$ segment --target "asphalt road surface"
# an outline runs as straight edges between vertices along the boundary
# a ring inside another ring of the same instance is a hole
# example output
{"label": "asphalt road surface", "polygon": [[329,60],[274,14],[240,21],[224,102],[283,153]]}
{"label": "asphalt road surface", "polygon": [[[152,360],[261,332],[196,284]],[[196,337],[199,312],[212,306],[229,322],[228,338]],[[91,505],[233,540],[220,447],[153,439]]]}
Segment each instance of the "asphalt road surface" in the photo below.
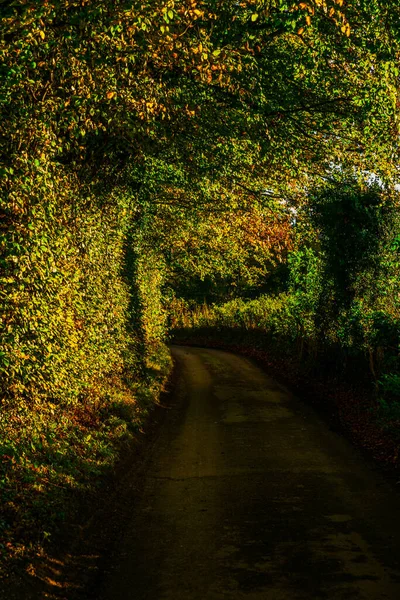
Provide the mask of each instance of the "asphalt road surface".
{"label": "asphalt road surface", "polygon": [[175,347],[173,351],[179,374],[176,393],[160,435],[152,447],[142,491],[130,517],[102,589],[102,600],[351,600],[400,600],[400,500],[395,491],[346,440],[332,430],[306,405],[301,402],[249,360],[232,354],[216,350]]}

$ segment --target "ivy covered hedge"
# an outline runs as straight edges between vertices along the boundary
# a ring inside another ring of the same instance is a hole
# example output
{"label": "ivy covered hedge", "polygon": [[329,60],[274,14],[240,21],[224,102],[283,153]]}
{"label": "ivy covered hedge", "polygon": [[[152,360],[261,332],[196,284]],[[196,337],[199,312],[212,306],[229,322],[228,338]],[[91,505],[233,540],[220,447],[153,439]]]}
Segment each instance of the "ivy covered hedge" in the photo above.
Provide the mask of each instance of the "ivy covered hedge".
{"label": "ivy covered hedge", "polygon": [[129,200],[121,196],[112,197],[112,203],[86,190],[85,195],[76,178],[59,167],[44,164],[36,168],[34,182],[25,193],[11,193],[6,215],[12,223],[3,244],[2,303],[2,319],[6,326],[6,334],[1,341],[2,393],[34,402],[39,400],[53,400],[72,401],[92,387],[108,373],[120,374],[124,368],[124,359],[129,341],[126,337],[127,315],[126,311],[129,301],[128,283],[123,279],[121,269],[124,259],[125,236],[129,226],[127,210]]}
{"label": "ivy covered hedge", "polygon": [[[7,236],[2,237],[1,318],[4,327],[0,342],[1,359],[0,468],[0,492],[2,500],[2,515],[0,521],[1,554],[5,557],[25,556],[51,535],[63,521],[74,504],[75,491],[85,491],[96,485],[99,475],[112,466],[118,457],[119,446],[139,430],[151,405],[157,397],[170,368],[169,357],[162,344],[165,327],[159,292],[161,280],[158,276],[152,279],[146,254],[141,255],[141,264],[134,281],[129,280],[127,273],[132,226],[131,197],[121,189],[103,193],[81,184],[77,176],[61,166],[42,161],[32,167],[32,182],[26,190],[22,180],[19,193],[11,191],[3,214],[8,226]],[[136,307],[132,306],[132,296],[136,298]]]}
{"label": "ivy covered hedge", "polygon": [[139,431],[151,406],[156,401],[171,366],[164,344],[165,322],[160,301],[161,276],[150,281],[146,251],[138,256],[133,246],[140,235],[135,184],[128,185],[122,171],[126,161],[119,132],[124,118],[116,118],[115,89],[119,68],[116,62],[112,25],[118,7],[106,2],[76,3],[67,1],[52,3],[1,3],[0,166],[0,403],[0,573],[12,559],[29,557],[55,532],[78,502],[79,497],[100,483],[102,474],[117,462],[121,445]]}

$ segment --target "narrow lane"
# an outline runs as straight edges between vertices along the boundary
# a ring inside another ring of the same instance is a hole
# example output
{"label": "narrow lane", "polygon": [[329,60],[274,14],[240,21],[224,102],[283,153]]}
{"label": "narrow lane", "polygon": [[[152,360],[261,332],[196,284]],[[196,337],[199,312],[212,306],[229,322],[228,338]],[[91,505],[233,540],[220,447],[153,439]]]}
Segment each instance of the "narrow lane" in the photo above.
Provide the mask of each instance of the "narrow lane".
{"label": "narrow lane", "polygon": [[175,347],[173,353],[180,374],[174,402],[148,460],[148,470],[137,505],[132,507],[132,513],[103,587],[102,600],[312,600],[322,598],[333,600],[398,600],[400,596],[400,499],[388,484],[369,467],[354,448],[325,424],[314,412],[245,358],[215,350]]}

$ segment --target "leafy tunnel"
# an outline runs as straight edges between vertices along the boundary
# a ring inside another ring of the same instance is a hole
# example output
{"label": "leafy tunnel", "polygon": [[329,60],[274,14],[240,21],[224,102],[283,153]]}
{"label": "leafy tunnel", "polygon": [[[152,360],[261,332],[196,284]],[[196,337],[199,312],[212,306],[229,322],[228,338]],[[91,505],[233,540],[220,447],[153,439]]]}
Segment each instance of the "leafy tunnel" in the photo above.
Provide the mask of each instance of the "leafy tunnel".
{"label": "leafy tunnel", "polygon": [[137,433],[168,375],[172,364],[166,344],[171,331],[188,338],[207,330],[249,332],[282,356],[295,358],[300,368],[321,369],[345,377],[358,369],[360,379],[378,393],[381,409],[392,423],[399,419],[400,363],[398,168],[399,47],[400,13],[397,1],[291,0],[245,0],[238,2],[211,0],[29,0],[1,1],[0,165],[1,333],[0,493],[4,499],[0,524],[2,564],[34,552],[66,518],[65,499],[76,492],[94,488],[101,473],[114,464],[125,441]]}

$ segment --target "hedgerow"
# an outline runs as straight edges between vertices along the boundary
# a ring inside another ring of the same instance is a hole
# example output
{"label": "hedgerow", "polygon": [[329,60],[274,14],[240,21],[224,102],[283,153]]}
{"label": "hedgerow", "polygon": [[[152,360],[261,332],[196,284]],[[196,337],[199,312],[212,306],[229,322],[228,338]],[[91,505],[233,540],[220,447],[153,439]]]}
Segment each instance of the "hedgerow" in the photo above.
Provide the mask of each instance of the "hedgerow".
{"label": "hedgerow", "polygon": [[[136,317],[137,328],[133,328],[130,308],[133,283],[126,278],[126,258],[133,218],[129,210],[131,198],[125,191],[116,189],[102,195],[80,182],[76,175],[57,165],[42,162],[33,166],[32,181],[27,191],[10,191],[4,214],[9,223],[7,235],[2,237],[1,317],[4,328],[0,343],[1,357],[1,394],[0,433],[2,517],[0,523],[3,557],[25,556],[50,537],[66,517],[77,499],[76,492],[92,489],[101,474],[117,460],[119,444],[139,430],[151,404],[157,397],[169,368],[169,360],[162,347],[163,327],[157,291],[162,283],[158,277],[148,288],[149,270],[139,273],[136,285],[141,287],[140,305],[146,308]],[[153,373],[144,381],[141,372],[151,346]],[[141,346],[141,331],[145,337],[145,346]]]}

